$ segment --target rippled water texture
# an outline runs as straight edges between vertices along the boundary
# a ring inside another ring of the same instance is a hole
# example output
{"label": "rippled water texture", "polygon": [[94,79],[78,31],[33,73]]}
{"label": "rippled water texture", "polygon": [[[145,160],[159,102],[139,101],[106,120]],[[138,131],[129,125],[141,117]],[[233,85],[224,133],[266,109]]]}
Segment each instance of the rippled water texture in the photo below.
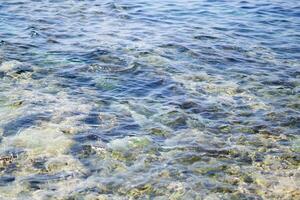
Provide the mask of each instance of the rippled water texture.
{"label": "rippled water texture", "polygon": [[218,199],[300,199],[300,42],[300,4],[298,0],[233,1],[219,0],[152,0],[85,0],[0,0],[0,199],[152,199],[156,200],[195,199],[213,200]]}

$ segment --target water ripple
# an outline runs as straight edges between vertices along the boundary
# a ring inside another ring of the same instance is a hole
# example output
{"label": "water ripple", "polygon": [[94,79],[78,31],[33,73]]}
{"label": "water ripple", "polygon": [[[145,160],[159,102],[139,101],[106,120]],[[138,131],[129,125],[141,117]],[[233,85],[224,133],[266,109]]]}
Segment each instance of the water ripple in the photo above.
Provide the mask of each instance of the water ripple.
{"label": "water ripple", "polygon": [[73,1],[5,0],[0,3],[0,189],[0,199],[299,199],[300,123],[299,89],[300,85],[299,6],[298,1],[269,0],[262,2],[255,1],[179,0],[174,1],[114,0]]}

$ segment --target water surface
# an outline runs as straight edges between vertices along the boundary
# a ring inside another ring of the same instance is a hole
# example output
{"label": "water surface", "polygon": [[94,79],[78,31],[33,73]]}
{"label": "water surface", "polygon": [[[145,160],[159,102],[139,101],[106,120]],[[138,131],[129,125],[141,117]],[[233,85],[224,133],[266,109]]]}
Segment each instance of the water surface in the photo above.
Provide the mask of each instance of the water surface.
{"label": "water surface", "polygon": [[210,199],[300,199],[300,138],[299,134],[300,126],[300,1],[268,0],[264,1],[188,0],[118,0],[65,0],[0,0],[0,199],[9,199]]}

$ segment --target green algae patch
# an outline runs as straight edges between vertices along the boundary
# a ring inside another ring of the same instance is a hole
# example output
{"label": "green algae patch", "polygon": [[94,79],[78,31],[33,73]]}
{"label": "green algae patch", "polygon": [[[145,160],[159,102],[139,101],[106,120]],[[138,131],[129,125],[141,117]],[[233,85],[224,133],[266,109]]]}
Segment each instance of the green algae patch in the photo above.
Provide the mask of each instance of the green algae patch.
{"label": "green algae patch", "polygon": [[138,137],[134,138],[131,138],[129,141],[129,147],[132,148],[145,148],[149,146],[151,144],[151,140],[149,138],[143,137],[140,138]]}
{"label": "green algae patch", "polygon": [[152,140],[148,137],[137,137],[133,136],[135,137],[126,137],[121,139],[117,139],[112,141],[108,144],[108,146],[112,153],[111,155],[115,158],[122,160],[130,160],[138,157],[140,152],[141,153],[150,153],[152,152],[154,147],[152,143]]}
{"label": "green algae patch", "polygon": [[158,67],[162,67],[167,65],[169,60],[168,59],[158,55],[152,54],[145,54],[140,56],[140,60],[148,64]]}
{"label": "green algae patch", "polygon": [[297,137],[293,139],[292,144],[292,150],[297,153],[300,153],[300,137]]}
{"label": "green algae patch", "polygon": [[172,110],[170,111],[165,112],[167,113],[162,113],[162,114],[155,118],[155,121],[159,122],[168,127],[172,128],[176,128],[183,127],[187,125],[187,121],[188,119],[185,113],[176,110]]}
{"label": "green algae patch", "polygon": [[170,132],[169,131],[162,128],[156,127],[152,127],[154,128],[149,128],[151,129],[147,131],[151,132],[149,133],[156,136],[166,137],[170,136]]}
{"label": "green algae patch", "polygon": [[108,146],[112,149],[118,151],[129,151],[135,149],[143,149],[149,147],[152,143],[151,139],[147,137],[125,137],[125,138],[113,140],[114,141],[110,142]]}
{"label": "green algae patch", "polygon": [[118,81],[113,79],[101,77],[102,78],[97,78],[95,81],[95,86],[100,89],[107,90],[112,90],[116,88],[117,88],[118,82]]}
{"label": "green algae patch", "polygon": [[127,194],[129,197],[136,198],[144,196],[146,196],[150,195],[153,189],[151,185],[149,184],[147,184],[136,188],[134,188],[128,191]]}

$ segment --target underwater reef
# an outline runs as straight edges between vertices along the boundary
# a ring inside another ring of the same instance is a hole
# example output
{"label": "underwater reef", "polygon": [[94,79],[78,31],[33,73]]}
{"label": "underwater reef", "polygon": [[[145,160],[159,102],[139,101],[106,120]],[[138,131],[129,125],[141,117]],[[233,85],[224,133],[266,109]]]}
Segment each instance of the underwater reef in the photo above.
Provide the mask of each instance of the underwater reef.
{"label": "underwater reef", "polygon": [[300,6],[298,1],[269,0],[262,2],[251,0],[247,1],[175,0],[158,1],[132,0],[93,0],[83,1],[75,0],[61,1],[5,0],[0,2],[0,199],[107,200],[147,199],[160,200],[241,200],[261,200],[268,199],[293,200],[300,199],[300,43]]}

